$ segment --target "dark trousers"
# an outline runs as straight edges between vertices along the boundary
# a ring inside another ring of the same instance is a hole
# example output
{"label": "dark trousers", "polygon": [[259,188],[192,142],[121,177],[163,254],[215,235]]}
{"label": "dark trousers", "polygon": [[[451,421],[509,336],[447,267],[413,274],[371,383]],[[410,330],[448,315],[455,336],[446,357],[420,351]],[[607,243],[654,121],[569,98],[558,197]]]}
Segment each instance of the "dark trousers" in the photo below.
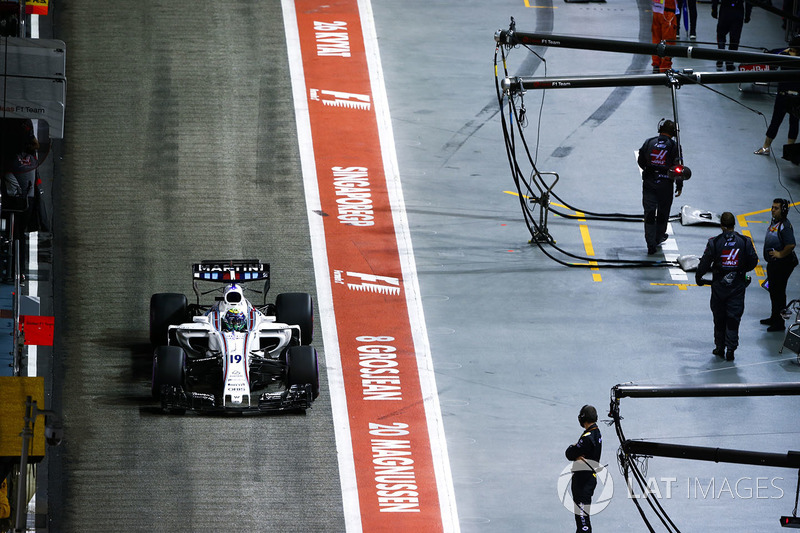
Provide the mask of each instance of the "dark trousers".
{"label": "dark trousers", "polygon": [[596,478],[593,475],[582,472],[578,474],[573,474],[572,485],[572,495],[575,506],[574,510],[577,533],[591,533],[590,510],[591,499],[597,484]]}
{"label": "dark trousers", "polygon": [[[697,10],[696,3],[697,0],[688,0],[684,6],[681,10],[684,21],[689,20],[689,35],[696,35]],[[688,18],[686,17],[688,12]]]}
{"label": "dark trousers", "polygon": [[737,281],[731,286],[726,286],[720,281],[715,281],[711,287],[711,296],[710,305],[713,317],[715,346],[719,348],[724,347],[732,351],[738,347],[740,322],[744,311],[746,283]]}
{"label": "dark trousers", "polygon": [[673,184],[672,180],[666,179],[662,179],[656,184],[656,180],[646,179],[643,183],[643,196],[644,222],[645,238],[648,248],[657,246],[666,232],[669,219],[671,206],[673,201]]}
{"label": "dark trousers", "polygon": [[770,319],[776,324],[783,324],[784,321],[781,315],[781,311],[786,307],[786,289],[789,278],[794,268],[792,257],[790,256],[785,258],[767,262],[767,277],[769,281],[769,291],[771,303],[771,312]]}
{"label": "dark trousers", "polygon": [[[785,94],[779,94],[776,97],[773,109],[772,118],[766,133],[767,138],[774,139],[777,137],[778,130],[785,116],[788,112],[788,105],[789,97]],[[789,119],[789,126],[788,139],[797,140],[800,121],[797,116],[790,114]]]}
{"label": "dark trousers", "polygon": [[[729,50],[737,50],[740,40],[744,22],[744,8],[720,9],[718,16],[718,21],[716,30],[718,49],[725,49],[726,38],[729,34],[730,39]],[[733,62],[727,62],[727,69],[733,70]],[[717,66],[722,66],[722,62],[717,60]]]}

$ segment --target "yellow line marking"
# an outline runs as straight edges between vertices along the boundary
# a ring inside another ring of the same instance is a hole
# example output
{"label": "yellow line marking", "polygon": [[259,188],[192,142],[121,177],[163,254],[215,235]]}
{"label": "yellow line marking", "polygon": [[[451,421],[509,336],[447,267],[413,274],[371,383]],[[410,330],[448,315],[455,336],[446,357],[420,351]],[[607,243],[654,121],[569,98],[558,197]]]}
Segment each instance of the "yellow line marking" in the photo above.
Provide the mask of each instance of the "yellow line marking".
{"label": "yellow line marking", "polygon": [[[550,205],[565,209],[568,209],[568,207],[564,205],[554,202],[550,202]],[[507,194],[518,197],[520,196],[520,194],[516,192],[510,191],[502,191],[506,194]],[[532,198],[526,195],[522,195],[523,198],[527,199],[531,199]]]}
{"label": "yellow line marking", "polygon": [[[584,224],[579,225],[582,238],[587,255],[591,257],[595,255],[588,228],[588,226]],[[587,263],[572,263],[576,265],[588,265],[592,267],[593,275],[593,281],[598,282],[602,282],[602,277],[596,261],[590,261]],[[575,210],[575,214],[579,217],[579,222],[586,222],[584,213]],[[507,191],[502,191],[505,193],[513,196],[520,197],[519,192]],[[549,204],[564,209],[570,209],[566,206],[555,202]],[[523,198],[530,199],[530,197],[526,195],[522,195]]]}
{"label": "yellow line marking", "polygon": [[579,227],[580,231],[584,244],[587,256],[595,256],[593,248],[587,225],[581,224]]}
{"label": "yellow line marking", "polygon": [[749,216],[744,214],[742,215],[738,215],[737,217],[737,221],[739,225],[739,226],[743,228],[748,227],[748,222],[747,224],[746,217]]}
{"label": "yellow line marking", "polygon": [[[587,256],[592,257],[595,255],[589,232],[588,225],[584,224],[580,224],[579,227],[582,238]],[[592,276],[594,282],[602,282],[602,277],[599,272],[599,268],[595,267],[599,264],[595,261],[589,261],[589,265],[595,266],[591,270],[593,271]],[[581,222],[586,222],[584,213],[576,211],[576,214]]]}
{"label": "yellow line marking", "polygon": [[679,290],[687,290],[689,286],[693,286],[695,287],[699,285],[688,283],[659,283],[651,282],[651,285],[656,286],[675,286],[679,288]]}
{"label": "yellow line marking", "polygon": [[524,0],[525,7],[528,8],[549,8],[556,9],[559,7],[555,6],[535,6],[537,5],[531,6],[529,0]]}
{"label": "yellow line marking", "polygon": [[[771,212],[771,207],[768,209],[764,209],[736,216],[740,227],[744,228],[748,227],[747,217]],[[766,277],[765,267],[763,267],[760,263],[755,267],[754,271],[757,277],[762,278]],[[743,230],[740,232],[745,236],[749,237],[755,246],[755,242],[749,230]],[[769,223],[769,220],[768,222],[757,220],[749,222],[758,224],[765,223]],[[792,206],[800,205],[800,202],[795,202],[790,204],[790,208]]]}
{"label": "yellow line marking", "polygon": [[[756,276],[760,278],[765,277],[765,273],[764,268],[758,263],[754,270]],[[742,235],[748,237],[753,243],[755,248],[755,243],[749,230],[742,230]]]}
{"label": "yellow line marking", "polygon": [[[591,257],[595,256],[587,225],[581,224],[579,227],[587,255]],[[576,265],[588,265],[592,267],[593,275],[593,281],[597,282],[601,282],[602,278],[596,261],[590,261],[587,263],[572,263]],[[584,213],[576,211],[576,216],[581,217],[578,221],[586,222]],[[551,205],[564,209],[570,209],[566,206],[555,202],[551,202]],[[511,191],[503,191],[505,194],[520,197],[519,193]],[[531,198],[526,195],[522,195],[523,198],[527,199]]]}
{"label": "yellow line marking", "polygon": [[[770,208],[743,214],[737,216],[738,221],[741,227],[747,227],[746,217],[771,212],[771,206]],[[792,206],[800,205],[800,202],[796,202],[789,205]],[[750,221],[753,222],[762,223],[764,222],[758,221]]]}

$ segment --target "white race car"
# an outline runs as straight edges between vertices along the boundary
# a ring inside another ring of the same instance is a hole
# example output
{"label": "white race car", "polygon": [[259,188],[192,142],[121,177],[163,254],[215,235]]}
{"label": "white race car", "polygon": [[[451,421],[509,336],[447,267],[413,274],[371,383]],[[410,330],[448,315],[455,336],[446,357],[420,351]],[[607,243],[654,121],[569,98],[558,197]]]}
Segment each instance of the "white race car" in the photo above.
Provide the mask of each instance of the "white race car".
{"label": "white race car", "polygon": [[[150,300],[150,340],[154,347],[152,393],[160,401],[163,411],[182,414],[187,410],[227,412],[266,412],[308,409],[319,393],[318,353],[311,345],[313,329],[313,312],[311,295],[304,293],[281,293],[273,304],[265,302],[270,283],[270,264],[254,260],[229,260],[225,261],[205,261],[193,265],[195,304],[189,304],[186,295],[178,293],[156,293]],[[258,307],[245,297],[245,291],[263,295],[263,304]],[[200,304],[200,296],[215,292],[220,293],[210,305]],[[199,282],[223,285],[201,293]],[[245,284],[264,280],[263,290],[253,290]]]}

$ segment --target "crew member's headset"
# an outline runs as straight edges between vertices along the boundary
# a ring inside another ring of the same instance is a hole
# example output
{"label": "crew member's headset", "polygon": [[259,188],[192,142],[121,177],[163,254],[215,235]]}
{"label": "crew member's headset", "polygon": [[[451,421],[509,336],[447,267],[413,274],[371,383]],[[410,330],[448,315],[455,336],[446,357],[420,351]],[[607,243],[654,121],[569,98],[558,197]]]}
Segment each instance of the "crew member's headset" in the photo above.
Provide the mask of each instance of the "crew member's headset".
{"label": "crew member's headset", "polygon": [[582,407],[579,413],[578,418],[579,423],[582,427],[586,422],[591,422],[593,423],[597,421],[597,413],[596,409],[592,406],[587,404]]}
{"label": "crew member's headset", "polygon": [[787,217],[789,210],[789,201],[786,199],[782,198],[777,200],[780,204],[780,210],[782,219],[785,219]]}
{"label": "crew member's headset", "polygon": [[658,124],[658,132],[661,133],[663,126],[667,125],[667,132],[671,137],[675,137],[677,133],[675,123],[662,117]]}

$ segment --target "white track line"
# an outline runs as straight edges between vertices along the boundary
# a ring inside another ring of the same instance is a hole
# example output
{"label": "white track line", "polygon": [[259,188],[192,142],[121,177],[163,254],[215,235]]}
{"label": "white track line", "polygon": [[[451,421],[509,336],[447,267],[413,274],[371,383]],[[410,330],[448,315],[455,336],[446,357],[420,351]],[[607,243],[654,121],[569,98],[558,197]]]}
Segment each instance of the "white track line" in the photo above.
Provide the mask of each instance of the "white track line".
{"label": "white track line", "polygon": [[282,0],[282,6],[298,135],[298,142],[310,230],[313,260],[317,285],[317,300],[325,350],[325,357],[336,443],[344,511],[345,527],[348,532],[356,533],[361,531],[361,518],[349,422],[336,323],[334,318],[332,294],[328,276],[329,271],[323,221],[317,213],[321,211],[321,207],[307,100],[307,94],[295,8],[293,0]]}

